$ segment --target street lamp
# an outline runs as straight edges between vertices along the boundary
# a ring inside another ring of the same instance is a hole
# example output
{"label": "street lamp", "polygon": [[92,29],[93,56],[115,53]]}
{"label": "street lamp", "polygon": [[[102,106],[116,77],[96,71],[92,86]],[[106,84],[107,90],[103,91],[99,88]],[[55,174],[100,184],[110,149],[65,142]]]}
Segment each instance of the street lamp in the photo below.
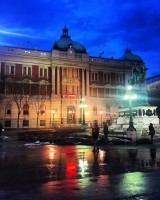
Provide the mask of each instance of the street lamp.
{"label": "street lamp", "polygon": [[102,127],[102,119],[103,111],[98,112],[100,113],[101,117],[101,129]]}
{"label": "street lamp", "polygon": [[131,132],[134,132],[135,134],[136,129],[134,128],[133,121],[132,106],[132,101],[136,99],[137,97],[137,95],[132,92],[132,86],[128,86],[128,91],[126,95],[125,94],[124,99],[129,101],[129,115],[130,117],[129,126],[127,130],[132,138]]}
{"label": "street lamp", "polygon": [[53,119],[53,129],[54,127],[54,119],[55,109],[52,109]]}
{"label": "street lamp", "polygon": [[80,108],[82,108],[82,125],[85,126],[85,109],[87,106],[87,104],[85,104],[85,99],[81,98],[83,99],[81,99]]}

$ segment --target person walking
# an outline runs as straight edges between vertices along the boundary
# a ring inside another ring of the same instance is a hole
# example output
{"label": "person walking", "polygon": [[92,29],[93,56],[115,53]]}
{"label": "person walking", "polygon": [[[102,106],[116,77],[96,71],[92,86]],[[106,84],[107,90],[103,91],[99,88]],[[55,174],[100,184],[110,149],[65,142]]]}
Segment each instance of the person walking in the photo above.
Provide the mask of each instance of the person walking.
{"label": "person walking", "polygon": [[94,141],[94,145],[93,152],[98,151],[99,151],[98,141],[99,133],[99,128],[97,123],[95,123],[93,128],[92,129],[92,136]]}
{"label": "person walking", "polygon": [[105,140],[106,146],[109,142],[108,135],[109,133],[108,126],[107,122],[104,122],[103,131],[105,138]]}
{"label": "person walking", "polygon": [[150,123],[149,128],[149,134],[151,137],[151,142],[153,142],[153,138],[155,134],[155,130],[153,125],[154,124]]}

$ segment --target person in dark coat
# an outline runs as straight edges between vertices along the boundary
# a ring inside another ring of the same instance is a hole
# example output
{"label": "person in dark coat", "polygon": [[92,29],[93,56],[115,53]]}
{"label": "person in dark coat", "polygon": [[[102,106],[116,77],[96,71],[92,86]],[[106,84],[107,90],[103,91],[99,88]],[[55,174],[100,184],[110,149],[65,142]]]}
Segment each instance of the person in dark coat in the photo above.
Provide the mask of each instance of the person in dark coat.
{"label": "person in dark coat", "polygon": [[103,131],[105,138],[105,143],[108,144],[109,143],[108,136],[109,132],[107,123],[105,122],[104,121]]}
{"label": "person in dark coat", "polygon": [[98,151],[99,151],[98,141],[99,133],[99,128],[97,123],[95,123],[93,128],[92,129],[92,136],[94,141],[94,145],[93,152]]}
{"label": "person in dark coat", "polygon": [[155,134],[155,130],[153,125],[154,124],[150,123],[149,128],[149,134],[151,137],[151,142],[153,142],[153,138]]}

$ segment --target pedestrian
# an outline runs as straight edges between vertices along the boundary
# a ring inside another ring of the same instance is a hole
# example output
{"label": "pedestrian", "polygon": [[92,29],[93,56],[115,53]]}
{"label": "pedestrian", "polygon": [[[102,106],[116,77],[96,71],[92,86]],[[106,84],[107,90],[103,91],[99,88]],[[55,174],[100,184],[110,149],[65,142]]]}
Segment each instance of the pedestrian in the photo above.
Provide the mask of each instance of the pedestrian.
{"label": "pedestrian", "polygon": [[1,133],[3,129],[2,123],[0,121],[0,136],[1,134]]}
{"label": "pedestrian", "polygon": [[104,122],[103,131],[105,138],[105,143],[108,144],[109,142],[108,135],[109,133],[108,126],[107,122]]}
{"label": "pedestrian", "polygon": [[153,125],[154,124],[150,123],[149,128],[149,134],[151,137],[151,142],[153,142],[153,138],[155,134],[155,130]]}
{"label": "pedestrian", "polygon": [[98,151],[99,151],[98,141],[99,133],[99,128],[97,123],[95,123],[93,128],[92,129],[92,136],[94,141],[94,145],[93,152]]}

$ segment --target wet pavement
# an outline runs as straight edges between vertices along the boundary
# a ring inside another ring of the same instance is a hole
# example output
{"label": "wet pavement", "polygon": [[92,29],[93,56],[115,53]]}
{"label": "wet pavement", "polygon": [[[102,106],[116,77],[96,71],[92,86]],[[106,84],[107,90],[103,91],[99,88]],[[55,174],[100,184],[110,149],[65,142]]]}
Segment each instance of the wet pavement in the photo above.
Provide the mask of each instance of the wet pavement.
{"label": "wet pavement", "polygon": [[24,143],[26,142],[17,141],[16,137],[8,136],[3,139],[0,143],[0,200],[30,200],[71,199],[80,199],[84,200],[89,199],[101,199],[118,200],[131,199],[135,200],[146,199],[146,200],[153,199],[160,200],[160,144],[156,143],[152,145],[135,145],[131,146],[123,145],[100,146],[100,152],[92,153],[92,146],[76,145],[66,146],[68,145],[59,146],[52,144],[45,144],[41,145],[37,143],[33,145]]}

